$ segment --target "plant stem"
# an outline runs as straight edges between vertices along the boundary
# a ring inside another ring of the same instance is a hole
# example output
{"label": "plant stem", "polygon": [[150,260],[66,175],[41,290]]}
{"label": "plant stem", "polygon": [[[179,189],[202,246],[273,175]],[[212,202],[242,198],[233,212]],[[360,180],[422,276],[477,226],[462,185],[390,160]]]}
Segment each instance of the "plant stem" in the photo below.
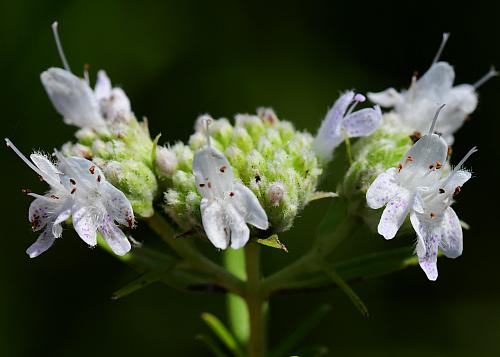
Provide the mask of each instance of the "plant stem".
{"label": "plant stem", "polygon": [[[240,296],[228,292],[226,299],[227,301],[227,309],[229,326],[238,342],[243,345],[247,343],[250,334],[249,327],[250,322],[249,319],[249,314],[245,300]],[[247,277],[245,267],[245,257],[243,249],[229,249],[224,252],[224,265],[228,271],[232,273],[238,278],[246,281]]]}
{"label": "plant stem", "polygon": [[262,296],[260,287],[261,283],[260,256],[260,246],[255,242],[249,242],[245,248],[245,260],[247,279],[247,288],[245,298],[247,304],[250,321],[250,338],[248,342],[248,357],[264,357],[266,354],[266,325],[265,321],[266,309],[266,301]]}
{"label": "plant stem", "polygon": [[176,253],[187,261],[191,267],[202,273],[211,277],[220,285],[230,291],[241,296],[243,295],[245,290],[243,281],[238,278],[219,265],[207,258],[197,250],[195,246],[188,240],[180,238],[178,239],[174,238],[175,233],[169,224],[157,212],[154,215],[146,220],[149,225]]}

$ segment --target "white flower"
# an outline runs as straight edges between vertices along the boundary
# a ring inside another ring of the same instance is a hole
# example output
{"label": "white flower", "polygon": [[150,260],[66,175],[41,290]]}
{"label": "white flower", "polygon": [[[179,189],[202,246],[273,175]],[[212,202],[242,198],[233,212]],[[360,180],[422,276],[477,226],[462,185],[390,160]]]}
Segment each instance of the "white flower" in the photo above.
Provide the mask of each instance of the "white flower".
{"label": "white flower", "polygon": [[482,78],[474,84],[462,84],[454,86],[455,73],[451,65],[446,62],[437,62],[448,37],[446,33],[439,50],[433,63],[420,79],[414,78],[409,89],[398,93],[393,87],[379,93],[368,93],[368,98],[373,102],[383,107],[393,107],[401,122],[412,131],[424,133],[427,128],[427,119],[433,116],[436,106],[446,102],[446,106],[440,115],[440,120],[436,127],[436,131],[442,134],[448,144],[452,146],[454,139],[453,134],[462,126],[465,120],[477,107],[478,99],[476,89],[490,78],[498,74],[493,68]]}
{"label": "white flower", "polygon": [[93,92],[86,80],[78,77],[66,70],[59,68],[51,68],[41,74],[41,80],[51,101],[56,109],[64,118],[65,123],[77,126],[81,128],[88,128],[101,129],[106,127],[106,119],[113,119],[120,115],[125,116],[131,114],[130,102],[121,88],[112,88],[110,81],[106,74],[102,70],[98,72],[98,78]]}
{"label": "white flower", "polygon": [[104,70],[100,70],[97,75],[97,79],[94,90],[94,94],[99,104],[102,115],[107,119],[112,119],[121,116],[128,116],[131,112],[131,107],[130,102],[124,91],[118,87],[112,87],[111,82],[109,78]]}
{"label": "white flower", "polygon": [[220,249],[225,249],[229,246],[234,249],[242,248],[249,239],[250,232],[247,223],[263,230],[267,229],[269,225],[267,215],[253,192],[244,185],[235,180],[232,168],[227,159],[222,153],[211,147],[207,129],[207,139],[208,145],[195,153],[193,161],[193,172],[198,190],[203,197],[200,204],[203,227],[208,238],[214,246]]}
{"label": "white flower", "polygon": [[29,210],[29,219],[34,231],[44,229],[36,242],[27,249],[27,254],[32,258],[36,257],[51,247],[55,240],[62,235],[62,222],[71,217],[73,222],[73,227],[82,240],[90,246],[97,245],[96,234],[98,230],[116,255],[125,255],[131,248],[129,241],[121,229],[117,227],[115,223],[132,227],[134,222],[134,217],[131,204],[122,192],[107,182],[101,170],[91,161],[78,157],[65,157],[56,151],[58,162],[55,164],[45,156],[38,154],[30,154],[31,162],[14,146],[10,140],[6,139],[7,145],[13,149],[20,158],[46,182],[50,185],[50,191],[44,195],[28,193],[36,199],[31,204]]}
{"label": "white flower", "polygon": [[328,161],[333,157],[333,152],[337,146],[341,144],[346,137],[356,137],[367,136],[373,133],[379,126],[381,122],[382,116],[380,108],[376,106],[373,108],[366,108],[353,113],[355,106],[360,102],[366,101],[363,95],[348,91],[342,95],[328,112],[319,129],[314,142],[314,149],[318,156],[324,161]]}
{"label": "white flower", "polygon": [[41,74],[41,80],[49,97],[57,112],[63,116],[65,123],[73,125],[82,128],[103,129],[106,125],[106,119],[113,119],[120,115],[126,116],[131,114],[130,101],[122,89],[118,88],[112,88],[110,80],[104,71],[99,70],[94,91],[90,88],[87,71],[85,74],[85,79],[80,78],[72,73],[64,54],[57,30],[57,21],[52,26],[57,47],[65,69],[59,68],[50,68]]}
{"label": "white flower", "polygon": [[463,184],[470,179],[472,173],[460,169],[465,161],[476,149],[472,149],[457,166],[450,172],[446,164],[448,146],[442,137],[433,133],[435,119],[431,131],[416,142],[399,163],[397,168],[391,168],[378,176],[368,189],[366,197],[369,208],[377,209],[386,206],[382,214],[378,227],[378,232],[387,239],[393,239],[409,212],[411,222],[417,234],[418,239],[416,252],[419,258],[420,265],[430,280],[436,280],[438,274],[436,266],[438,247],[445,256],[452,258],[458,257],[462,252],[462,232],[459,220],[455,212],[450,206],[453,202],[453,196],[459,192]]}

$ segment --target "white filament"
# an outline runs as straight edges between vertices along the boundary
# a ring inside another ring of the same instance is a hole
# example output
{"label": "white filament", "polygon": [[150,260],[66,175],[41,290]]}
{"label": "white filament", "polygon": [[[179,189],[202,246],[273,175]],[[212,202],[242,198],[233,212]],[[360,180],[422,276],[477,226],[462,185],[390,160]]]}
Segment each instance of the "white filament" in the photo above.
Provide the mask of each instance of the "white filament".
{"label": "white filament", "polygon": [[439,114],[443,108],[444,108],[446,104],[442,104],[437,110],[435,114],[429,131],[429,135],[433,133],[434,131],[435,127]]}
{"label": "white filament", "polygon": [[499,72],[492,66],[486,74],[476,82],[473,85],[474,88],[477,89],[481,86],[486,82],[492,78],[499,75]]}
{"label": "white filament", "polygon": [[441,43],[435,56],[432,63],[433,64],[437,62],[441,56],[445,46],[448,40],[450,33],[443,33],[443,35]]}
{"label": "white filament", "polygon": [[58,32],[58,22],[54,21],[52,25],[52,28],[54,37],[58,51],[60,57],[64,67],[67,71],[71,72],[71,70],[68,62],[64,53]]}

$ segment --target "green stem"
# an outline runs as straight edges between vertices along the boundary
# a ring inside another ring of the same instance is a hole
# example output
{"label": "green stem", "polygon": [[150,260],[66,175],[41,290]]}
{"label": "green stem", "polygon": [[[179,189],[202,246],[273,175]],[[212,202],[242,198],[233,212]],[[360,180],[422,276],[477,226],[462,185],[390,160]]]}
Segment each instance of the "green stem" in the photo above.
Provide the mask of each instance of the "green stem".
{"label": "green stem", "polygon": [[259,244],[250,241],[245,248],[247,283],[247,291],[245,297],[250,318],[250,338],[248,342],[248,357],[265,357],[266,353],[266,326],[265,319],[267,303],[261,293],[260,248]]}
{"label": "green stem", "polygon": [[[227,300],[227,307],[229,326],[238,342],[243,345],[247,343],[250,334],[249,327],[250,322],[249,319],[249,315],[245,300],[241,297],[232,293],[228,293],[226,298]],[[245,257],[243,249],[229,249],[224,252],[224,265],[228,271],[232,273],[237,277],[243,280],[247,279],[245,268]]]}
{"label": "green stem", "polygon": [[176,253],[187,261],[191,267],[202,273],[211,277],[216,282],[229,291],[242,296],[245,290],[243,281],[238,278],[228,271],[211,260],[207,258],[197,250],[195,246],[188,240],[180,238],[178,239],[174,238],[175,233],[169,224],[157,212],[154,215],[146,220],[152,230],[156,232]]}

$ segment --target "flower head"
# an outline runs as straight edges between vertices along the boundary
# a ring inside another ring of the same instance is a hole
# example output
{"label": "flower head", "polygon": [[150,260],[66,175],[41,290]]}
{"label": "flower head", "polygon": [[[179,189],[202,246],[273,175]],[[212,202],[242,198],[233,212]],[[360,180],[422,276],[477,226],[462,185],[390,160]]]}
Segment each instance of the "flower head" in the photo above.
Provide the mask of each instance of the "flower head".
{"label": "flower head", "polygon": [[50,191],[43,195],[28,193],[36,199],[31,203],[29,211],[29,219],[34,231],[44,229],[36,242],[27,249],[27,254],[32,258],[36,257],[51,247],[55,240],[62,235],[62,223],[71,217],[73,222],[73,227],[82,240],[90,246],[97,245],[96,235],[98,230],[116,255],[124,255],[131,249],[131,245],[122,230],[116,226],[115,222],[132,228],[134,216],[130,203],[122,192],[108,182],[99,168],[91,161],[78,157],[66,157],[58,152],[54,153],[58,160],[55,164],[45,156],[38,154],[30,155],[31,162],[16,148],[10,140],[6,139],[7,145],[12,148],[19,157],[45,181],[50,185]]}
{"label": "flower head", "polygon": [[381,109],[377,106],[371,108],[367,108],[354,112],[353,111],[357,104],[365,101],[365,97],[360,94],[356,94],[352,91],[348,91],[342,95],[328,112],[319,129],[314,142],[314,148],[318,156],[324,161],[328,161],[332,158],[334,149],[347,137],[358,137],[367,136],[373,133],[379,126],[382,118]]}
{"label": "flower head", "polygon": [[392,239],[404,222],[409,212],[412,225],[418,235],[417,249],[420,265],[430,280],[434,280],[438,277],[436,264],[439,247],[445,256],[454,258],[462,254],[462,232],[459,220],[456,214],[450,206],[453,202],[453,196],[459,192],[463,184],[470,179],[471,173],[461,169],[465,161],[477,149],[473,148],[454,169],[450,171],[446,164],[447,151],[448,147],[444,139],[433,133],[438,113],[436,113],[430,132],[417,141],[411,149],[404,156],[396,168],[391,168],[378,176],[369,188],[366,194],[367,203],[369,207],[376,209],[386,206],[382,214],[378,227],[378,232],[387,239]]}
{"label": "flower head", "polygon": [[229,246],[234,249],[242,248],[248,241],[250,232],[247,223],[263,230],[268,228],[268,219],[266,213],[253,192],[244,185],[236,181],[233,173],[233,169],[224,155],[210,145],[210,139],[207,126],[207,145],[195,153],[192,166],[197,188],[202,196],[200,206],[203,226],[208,237],[214,246],[220,249],[225,249]]}
{"label": "flower head", "polygon": [[438,61],[449,34],[444,34],[443,40],[439,50],[431,66],[420,79],[413,78],[411,85],[408,90],[397,92],[393,87],[379,93],[368,93],[368,98],[373,102],[383,107],[393,107],[402,123],[412,132],[416,131],[422,133],[426,131],[427,125],[426,119],[432,116],[438,103],[447,103],[440,116],[440,120],[435,129],[440,133],[449,145],[453,144],[454,138],[453,134],[461,127],[466,119],[476,108],[478,101],[476,89],[490,78],[498,74],[493,68],[481,79],[472,85],[468,84],[453,85],[455,77],[455,73],[451,65],[446,62]]}
{"label": "flower head", "polygon": [[55,40],[65,69],[59,68],[50,68],[41,74],[41,80],[49,97],[55,108],[64,118],[65,123],[73,125],[82,128],[103,129],[106,125],[106,119],[113,119],[120,115],[128,116],[131,113],[130,102],[123,90],[119,88],[112,88],[111,83],[109,79],[104,71],[99,71],[97,80],[94,91],[90,87],[87,73],[84,79],[78,77],[72,73],[65,57],[57,31],[57,21],[53,25]]}

